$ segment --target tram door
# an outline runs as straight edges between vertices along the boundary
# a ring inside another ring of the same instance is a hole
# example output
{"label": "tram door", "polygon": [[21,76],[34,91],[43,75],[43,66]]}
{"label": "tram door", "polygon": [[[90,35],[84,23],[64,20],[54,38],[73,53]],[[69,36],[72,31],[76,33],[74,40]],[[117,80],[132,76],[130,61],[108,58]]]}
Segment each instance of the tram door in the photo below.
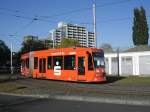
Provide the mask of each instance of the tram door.
{"label": "tram door", "polygon": [[78,59],[78,80],[82,80],[80,81],[85,80],[86,80],[85,71],[85,57],[83,56],[79,56]]}
{"label": "tram door", "polygon": [[39,73],[46,73],[46,58],[40,58],[39,61]]}

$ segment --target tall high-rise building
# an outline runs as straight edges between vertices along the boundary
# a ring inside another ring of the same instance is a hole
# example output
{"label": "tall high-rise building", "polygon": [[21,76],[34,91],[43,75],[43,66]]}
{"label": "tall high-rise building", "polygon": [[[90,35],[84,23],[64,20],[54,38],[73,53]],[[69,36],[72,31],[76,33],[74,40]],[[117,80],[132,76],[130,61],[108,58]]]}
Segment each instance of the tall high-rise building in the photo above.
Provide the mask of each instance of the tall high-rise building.
{"label": "tall high-rise building", "polygon": [[51,30],[50,33],[51,40],[53,40],[53,42],[55,45],[59,45],[61,41],[61,38],[69,38],[73,39],[78,40],[78,41],[82,47],[97,47],[95,46],[94,33],[92,32],[88,32],[86,28],[82,26],[80,26],[76,24],[72,24],[61,22],[58,23],[58,28]]}

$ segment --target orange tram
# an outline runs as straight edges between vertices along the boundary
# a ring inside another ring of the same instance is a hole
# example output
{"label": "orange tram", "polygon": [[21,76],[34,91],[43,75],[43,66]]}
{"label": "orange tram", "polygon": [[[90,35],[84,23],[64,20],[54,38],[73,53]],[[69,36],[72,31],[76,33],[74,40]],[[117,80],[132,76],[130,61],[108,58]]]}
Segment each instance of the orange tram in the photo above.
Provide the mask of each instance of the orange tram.
{"label": "orange tram", "polygon": [[23,54],[21,57],[21,74],[27,77],[38,78],[45,79],[62,80],[67,81],[86,82],[101,82],[106,81],[105,72],[104,53],[102,49],[92,48],[60,48],[56,49],[51,49],[38,51],[34,51],[27,53]]}

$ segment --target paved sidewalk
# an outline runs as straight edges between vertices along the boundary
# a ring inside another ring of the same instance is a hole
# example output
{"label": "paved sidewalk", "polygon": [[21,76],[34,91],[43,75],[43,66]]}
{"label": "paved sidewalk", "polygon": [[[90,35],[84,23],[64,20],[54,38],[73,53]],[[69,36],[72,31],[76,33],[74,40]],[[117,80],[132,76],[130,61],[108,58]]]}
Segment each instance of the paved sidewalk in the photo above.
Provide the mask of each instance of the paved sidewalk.
{"label": "paved sidewalk", "polygon": [[[4,94],[4,93],[21,95],[35,97],[52,98],[59,99],[74,100],[83,101],[98,102],[113,103],[124,104],[143,105],[150,105],[150,85],[125,85],[121,84],[116,81],[112,82],[113,83],[94,84],[69,82],[59,81],[45,80],[26,78],[19,75],[15,75],[10,77],[10,80],[6,80],[3,76],[4,81],[0,81],[0,92]],[[1,75],[0,78],[1,80]]]}

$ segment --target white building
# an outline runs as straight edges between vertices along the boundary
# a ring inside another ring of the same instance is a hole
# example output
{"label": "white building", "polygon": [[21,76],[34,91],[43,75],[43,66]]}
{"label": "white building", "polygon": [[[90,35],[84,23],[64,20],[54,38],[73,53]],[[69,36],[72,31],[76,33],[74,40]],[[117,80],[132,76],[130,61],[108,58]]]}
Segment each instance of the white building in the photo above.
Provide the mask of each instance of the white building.
{"label": "white building", "polygon": [[[145,51],[131,52],[127,52],[119,53],[119,74],[122,75],[145,75],[150,76],[150,49],[149,51]],[[105,53],[105,59],[106,69],[106,73],[109,75],[114,75],[118,74],[118,68],[117,53]]]}
{"label": "white building", "polygon": [[92,32],[88,32],[86,28],[82,26],[80,26],[76,24],[72,24],[61,22],[58,23],[58,28],[51,30],[50,33],[51,38],[56,46],[57,45],[60,43],[62,37],[63,38],[69,38],[73,39],[78,40],[81,46],[86,47],[95,47],[94,33]]}

